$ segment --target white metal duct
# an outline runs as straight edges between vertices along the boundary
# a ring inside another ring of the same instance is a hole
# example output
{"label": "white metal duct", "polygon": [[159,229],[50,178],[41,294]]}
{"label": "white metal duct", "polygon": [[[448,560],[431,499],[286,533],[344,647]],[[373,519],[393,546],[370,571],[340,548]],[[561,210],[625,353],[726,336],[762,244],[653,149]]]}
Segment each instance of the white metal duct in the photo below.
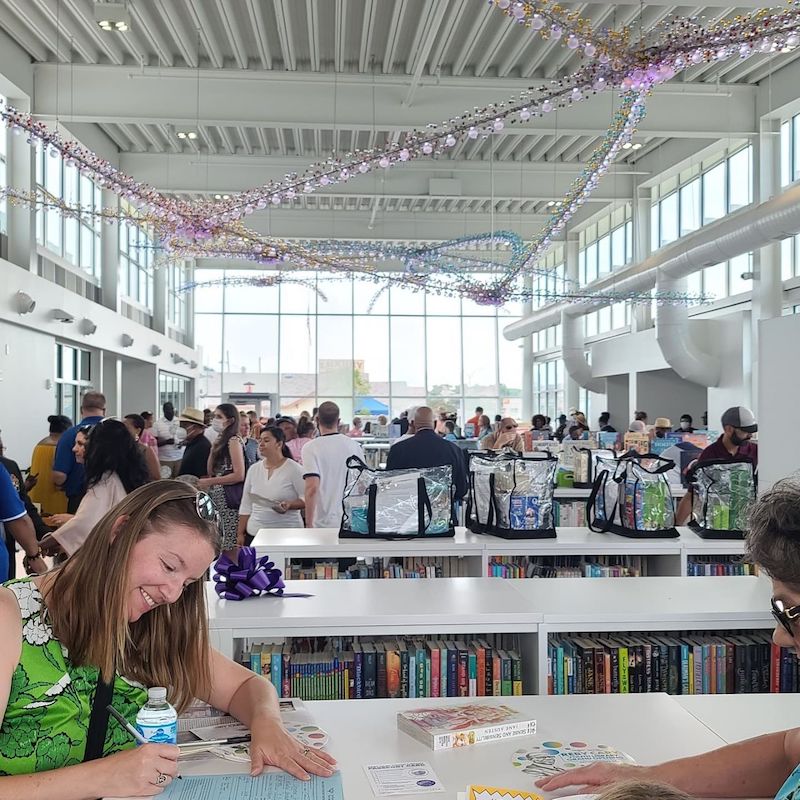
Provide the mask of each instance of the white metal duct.
{"label": "white metal duct", "polygon": [[606,392],[606,382],[604,378],[593,378],[590,365],[586,360],[585,351],[583,326],[584,322],[583,317],[568,315],[564,309],[561,316],[562,332],[562,356],[566,373],[571,378],[580,386],[592,392],[603,394]]}

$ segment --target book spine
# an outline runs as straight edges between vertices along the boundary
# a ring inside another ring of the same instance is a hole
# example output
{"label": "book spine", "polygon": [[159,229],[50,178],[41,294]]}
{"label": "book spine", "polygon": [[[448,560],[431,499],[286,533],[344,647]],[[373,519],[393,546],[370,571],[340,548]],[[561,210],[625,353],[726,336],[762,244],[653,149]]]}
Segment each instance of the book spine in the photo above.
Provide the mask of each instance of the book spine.
{"label": "book spine", "polygon": [[385,648],[379,648],[376,653],[376,698],[388,698],[387,675],[387,654]]}
{"label": "book spine", "polygon": [[431,735],[429,745],[435,751],[463,746],[467,744],[477,744],[495,741],[499,741],[515,737],[536,735],[536,720],[525,720],[525,721],[504,723],[499,725],[448,733]]}
{"label": "book spine", "polygon": [[447,688],[447,697],[453,697],[458,696],[458,654],[454,647],[450,644],[447,648],[447,663],[448,667]]}
{"label": "book spine", "polygon": [[461,697],[465,697],[469,696],[468,687],[468,653],[465,649],[459,648],[458,653],[458,689],[457,696]]}
{"label": "book spine", "polygon": [[362,699],[364,696],[363,660],[363,654],[360,650],[356,650],[354,655],[355,667],[355,695],[356,699]]}
{"label": "book spine", "polygon": [[619,649],[619,690],[620,694],[625,694],[629,693],[629,652],[627,647],[621,646]]}
{"label": "book spine", "polygon": [[521,657],[515,652],[510,653],[511,658],[512,678],[512,694],[516,696],[521,696],[523,693],[522,672]]}
{"label": "book spine", "polygon": [[431,642],[430,647],[431,690],[430,697],[441,697],[440,680],[441,672],[440,655],[440,651],[436,642]]}
{"label": "book spine", "polygon": [[473,647],[469,649],[468,656],[468,693],[470,697],[477,697],[477,655]]}

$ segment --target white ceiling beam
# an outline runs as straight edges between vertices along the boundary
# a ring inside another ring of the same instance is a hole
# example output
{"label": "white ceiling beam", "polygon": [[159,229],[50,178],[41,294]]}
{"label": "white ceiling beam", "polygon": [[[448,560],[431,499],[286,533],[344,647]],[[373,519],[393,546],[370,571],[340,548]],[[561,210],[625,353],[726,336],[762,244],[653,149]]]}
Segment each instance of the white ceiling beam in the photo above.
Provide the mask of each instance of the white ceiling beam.
{"label": "white ceiling beam", "polygon": [[384,74],[389,74],[393,72],[394,63],[397,51],[404,15],[407,0],[396,0],[392,9],[392,17],[389,28],[389,36],[384,55],[382,70]]}
{"label": "white ceiling beam", "polygon": [[135,4],[130,7],[132,21],[137,29],[143,32],[152,45],[159,59],[160,64],[167,67],[172,67],[174,63],[172,49],[162,33],[162,26],[156,19],[149,8]]}
{"label": "white ceiling beam", "polygon": [[189,9],[196,32],[195,41],[201,40],[213,67],[217,69],[222,69],[224,65],[224,58],[219,44],[214,34],[214,30],[206,8],[200,0],[188,0]]}
{"label": "white ceiling beam", "polygon": [[256,129],[258,137],[262,150],[263,156],[268,156],[270,152],[270,148],[267,139],[265,131],[263,128],[260,127]]}
{"label": "white ceiling beam", "polygon": [[347,12],[347,5],[346,0],[335,0],[334,9],[334,67],[336,72],[344,72],[346,59]]}
{"label": "white ceiling beam", "polygon": [[242,143],[244,149],[247,155],[253,155],[253,149],[250,143],[247,133],[245,129],[241,127],[237,127],[237,133]]}
{"label": "white ceiling beam", "polygon": [[306,0],[307,35],[309,46],[310,67],[312,72],[316,72],[320,70],[320,52],[319,29],[319,15],[318,0]]}
{"label": "white ceiling beam", "polygon": [[[315,198],[333,195],[352,196],[381,194],[412,197],[429,195],[430,178],[456,178],[459,190],[452,193],[457,196],[482,198],[489,195],[492,184],[497,198],[540,197],[550,198],[553,188],[564,193],[583,165],[577,162],[530,163],[514,162],[491,162],[487,160],[450,162],[436,161],[410,163],[399,167],[366,175],[316,193]],[[123,153],[120,157],[120,169],[137,179],[166,192],[199,192],[209,190],[230,192],[248,189],[297,170],[306,160],[297,156],[236,156],[196,157],[190,154],[172,155],[145,153]],[[624,188],[632,194],[634,179],[650,177],[643,169],[613,165],[611,174],[617,176],[618,195]],[[611,196],[604,187],[609,181],[603,180],[594,195],[601,200]]]}
{"label": "white ceiling beam", "polygon": [[207,149],[210,154],[214,155],[218,152],[218,148],[216,142],[208,129],[204,126],[199,126],[199,134]]}
{"label": "white ceiling beam", "polygon": [[142,125],[138,127],[141,133],[147,140],[152,147],[153,152],[163,152],[164,146],[163,142],[155,135],[155,127],[148,125]]}
{"label": "white ceiling beam", "polygon": [[265,22],[262,11],[260,0],[246,0],[247,4],[247,9],[259,53],[261,64],[263,70],[272,70],[272,57],[268,42]]}
{"label": "white ceiling beam", "polygon": [[[181,148],[177,140],[173,131],[166,125],[162,124],[158,124],[157,127],[171,151],[175,153],[180,152]],[[200,126],[201,135],[204,128]]]}
{"label": "white ceiling beam", "polygon": [[67,40],[48,20],[39,8],[34,5],[30,0],[6,0],[6,3],[29,28],[36,31],[37,35],[51,52],[55,54],[58,60],[64,62],[71,62],[71,58]]}
{"label": "white ceiling beam", "polygon": [[227,130],[226,126],[218,126],[217,130],[219,133],[221,139],[229,154],[233,155],[236,153],[236,149],[232,139]]}
{"label": "white ceiling beam", "polygon": [[129,150],[131,146],[131,142],[125,139],[121,134],[116,125],[109,125],[100,123],[99,127],[103,132],[114,144],[118,150],[123,151]]}
{"label": "white ceiling beam", "polygon": [[10,8],[0,5],[0,30],[4,31],[9,37],[19,44],[34,61],[46,61],[48,57],[47,47],[35,30],[30,28],[26,23],[18,18]]}
{"label": "white ceiling beam", "polygon": [[518,36],[517,42],[511,47],[506,50],[506,55],[500,63],[498,67],[498,76],[503,77],[508,76],[518,65],[525,50],[530,47],[534,47],[537,49],[543,48],[545,45],[538,35],[531,30],[527,29],[523,29],[524,35]]}
{"label": "white ceiling beam", "polygon": [[372,39],[376,22],[378,11],[375,0],[365,0],[359,54],[359,73],[366,73],[370,67],[373,58],[372,47]]}
{"label": "white ceiling beam", "polygon": [[179,16],[176,0],[156,0],[156,8],[160,15],[164,26],[169,31],[185,62],[189,67],[194,68],[198,67],[197,56],[197,39],[196,32],[191,30]]}
{"label": "white ceiling beam", "polygon": [[[199,78],[205,100],[200,120],[207,124],[296,128],[330,128],[333,76],[324,74],[227,70],[201,70]],[[84,122],[140,122],[194,125],[197,114],[195,93],[188,88],[199,79],[195,69],[156,69],[132,70],[126,67],[76,65],[69,70],[74,82],[74,101],[69,109],[58,108],[60,119]],[[497,88],[503,81],[467,79],[446,79],[423,86],[411,108],[402,105],[408,84],[407,76],[336,75],[336,128],[359,129],[374,116],[376,128],[399,132],[415,128],[475,105],[485,105],[507,96],[512,87]],[[643,135],[697,137],[754,135],[756,128],[753,99],[758,89],[751,86],[711,86],[674,83],[659,87],[648,101],[647,114],[640,127]],[[600,94],[557,114],[535,119],[529,125],[510,124],[498,135],[538,136],[553,132],[565,135],[602,135],[611,120],[610,95]],[[55,64],[34,65],[35,96],[34,113],[45,119],[56,118],[57,74]],[[374,105],[371,90],[374,79],[376,86]],[[269,103],[263,101],[268,91]]]}
{"label": "white ceiling beam", "polygon": [[[101,30],[95,21],[93,4],[87,1],[77,0],[39,0],[53,22],[58,21],[64,31],[70,33],[82,46],[90,57],[86,58],[82,52],[82,57],[90,63],[96,63],[98,59],[98,54],[95,48],[88,44],[90,40],[103,51],[112,63],[123,64],[124,60],[122,50],[119,46],[113,33],[109,34]],[[68,25],[64,25],[65,11],[75,19],[75,24],[69,19]]]}
{"label": "white ceiling beam", "polygon": [[132,143],[134,147],[143,152],[147,150],[147,145],[139,129],[139,126],[135,124],[119,124],[118,127],[125,137]]}
{"label": "white ceiling beam", "polygon": [[234,10],[228,3],[227,5],[221,0],[216,0],[216,7],[224,28],[238,66],[242,69],[248,69],[248,58],[246,48],[240,27],[235,15]]}
{"label": "white ceiling beam", "polygon": [[458,76],[462,74],[471,53],[478,40],[481,36],[490,19],[494,19],[497,12],[494,10],[493,5],[486,4],[482,9],[476,9],[472,25],[467,35],[463,41],[462,49],[458,56],[453,63],[453,74]]}
{"label": "white ceiling beam", "polygon": [[297,69],[294,49],[293,44],[293,34],[290,16],[290,4],[285,0],[273,0],[273,5],[276,18],[277,31],[284,63],[284,69],[294,71]]}
{"label": "white ceiling beam", "polygon": [[[407,63],[407,71],[412,75],[411,84],[404,100],[405,105],[412,105],[424,71],[428,63],[428,59],[439,34],[441,25],[448,5],[440,0],[428,0],[425,12],[420,18],[415,37],[415,44],[410,51],[414,54],[414,60]],[[424,40],[421,38],[424,32]]]}

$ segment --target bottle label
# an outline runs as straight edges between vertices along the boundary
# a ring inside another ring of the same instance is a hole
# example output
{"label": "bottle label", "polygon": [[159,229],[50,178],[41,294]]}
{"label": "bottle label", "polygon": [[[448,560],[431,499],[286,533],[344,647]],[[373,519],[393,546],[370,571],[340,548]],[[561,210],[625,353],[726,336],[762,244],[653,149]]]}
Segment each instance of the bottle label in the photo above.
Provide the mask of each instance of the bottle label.
{"label": "bottle label", "polygon": [[167,723],[162,723],[151,725],[144,724],[137,722],[137,728],[142,735],[148,742],[168,744],[175,744],[177,741],[177,721]]}

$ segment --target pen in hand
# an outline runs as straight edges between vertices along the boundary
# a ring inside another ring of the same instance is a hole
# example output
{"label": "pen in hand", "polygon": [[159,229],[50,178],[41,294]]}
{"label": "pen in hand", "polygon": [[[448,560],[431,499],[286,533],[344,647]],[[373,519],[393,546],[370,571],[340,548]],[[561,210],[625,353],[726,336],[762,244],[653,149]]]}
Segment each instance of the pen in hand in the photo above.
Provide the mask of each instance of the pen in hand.
{"label": "pen in hand", "polygon": [[[109,713],[132,737],[138,744],[149,744],[148,740],[119,713],[110,703],[106,708]],[[179,774],[175,776],[181,780],[183,776]]]}

